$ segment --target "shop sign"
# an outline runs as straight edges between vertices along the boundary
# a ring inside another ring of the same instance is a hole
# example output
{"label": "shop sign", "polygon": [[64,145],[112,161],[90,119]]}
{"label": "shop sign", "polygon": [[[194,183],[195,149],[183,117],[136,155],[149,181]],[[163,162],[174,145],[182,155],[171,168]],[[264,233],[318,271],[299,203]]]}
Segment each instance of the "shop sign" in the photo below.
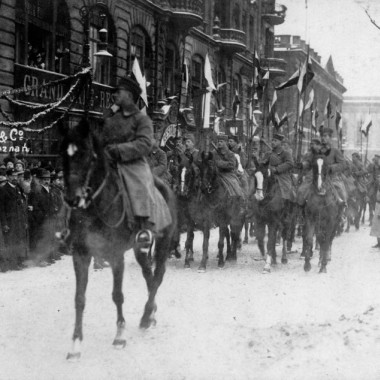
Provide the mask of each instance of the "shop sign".
{"label": "shop sign", "polygon": [[[12,129],[4,131],[4,130],[0,131],[0,153],[8,153],[12,152],[19,153],[28,153],[29,149],[24,141],[24,131],[16,128],[12,128]],[[9,143],[13,144],[15,145],[10,147]],[[16,146],[15,144],[20,144]]]}
{"label": "shop sign", "polygon": [[[28,91],[18,94],[17,99],[34,103],[43,104],[59,101],[68,91],[73,83],[68,83],[58,84],[54,86],[44,87],[36,89],[27,90],[32,86],[33,88],[65,77],[63,75],[38,69],[23,65],[15,64],[14,75],[15,79],[14,88],[23,88]],[[112,88],[109,86],[93,83],[92,87],[93,91],[93,106],[92,111],[102,112],[113,104],[112,99]],[[83,109],[84,105],[84,93],[82,93],[74,107],[76,108]],[[62,104],[64,107],[69,105],[70,101]]]}

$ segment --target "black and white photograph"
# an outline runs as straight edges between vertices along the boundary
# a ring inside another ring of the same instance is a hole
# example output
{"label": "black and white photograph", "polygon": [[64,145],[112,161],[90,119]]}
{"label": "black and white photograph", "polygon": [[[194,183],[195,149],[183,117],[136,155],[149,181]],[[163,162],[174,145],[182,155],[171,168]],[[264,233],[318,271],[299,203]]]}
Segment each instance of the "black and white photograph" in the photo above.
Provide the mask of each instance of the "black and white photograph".
{"label": "black and white photograph", "polygon": [[275,0],[0,0],[0,380],[380,380],[380,0]]}

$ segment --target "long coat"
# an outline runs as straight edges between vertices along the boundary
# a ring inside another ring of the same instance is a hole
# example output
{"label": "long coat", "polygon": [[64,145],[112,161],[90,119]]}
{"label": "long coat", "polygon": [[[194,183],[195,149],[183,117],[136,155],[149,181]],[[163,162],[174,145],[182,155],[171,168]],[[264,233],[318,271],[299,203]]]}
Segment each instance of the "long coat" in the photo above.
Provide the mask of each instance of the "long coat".
{"label": "long coat", "polygon": [[278,147],[274,150],[263,159],[262,164],[267,165],[270,167],[276,168],[275,179],[279,185],[281,193],[281,197],[288,200],[293,201],[295,200],[295,191],[291,175],[292,170],[294,165],[292,156],[289,151],[285,150],[281,147]]}
{"label": "long coat", "polygon": [[215,165],[218,169],[220,181],[225,188],[229,196],[239,197],[244,198],[244,194],[242,189],[238,178],[236,174],[237,161],[235,156],[233,152],[227,148],[224,150],[218,150],[218,152],[214,152],[213,157]]}
{"label": "long coat", "polygon": [[132,106],[127,112],[120,110],[110,117],[105,119],[103,133],[104,145],[116,144],[120,155],[117,165],[118,173],[125,187],[125,198],[130,200],[133,216],[146,218],[153,224],[156,231],[166,227],[171,223],[171,216],[167,205],[162,196],[155,187],[152,173],[148,163],[147,158],[152,148],[153,142],[153,129],[151,120],[145,115],[140,112],[136,106]]}
{"label": "long coat", "polygon": [[0,215],[1,225],[3,229],[7,225],[9,228],[9,232],[4,233],[5,247],[4,257],[9,260],[15,261],[19,258],[26,258],[28,255],[28,236],[27,205],[26,198],[18,186],[13,187],[8,182],[2,187],[0,189]]}

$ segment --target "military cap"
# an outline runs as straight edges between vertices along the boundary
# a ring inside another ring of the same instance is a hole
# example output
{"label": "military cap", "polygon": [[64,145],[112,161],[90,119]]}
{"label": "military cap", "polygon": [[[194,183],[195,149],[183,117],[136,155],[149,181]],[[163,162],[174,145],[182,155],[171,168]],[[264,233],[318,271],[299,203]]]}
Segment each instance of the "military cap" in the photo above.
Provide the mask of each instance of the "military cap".
{"label": "military cap", "polygon": [[193,142],[194,145],[195,143],[195,136],[193,134],[189,133],[185,134],[183,137],[183,141],[189,140]]}
{"label": "military cap", "polygon": [[233,140],[238,143],[239,141],[239,140],[238,136],[234,135],[229,135],[228,138],[229,141],[230,139]]}
{"label": "military cap", "polygon": [[114,91],[115,92],[120,89],[126,90],[131,92],[136,100],[137,99],[138,99],[142,92],[140,85],[135,80],[130,77],[126,77],[120,79]]}
{"label": "military cap", "polygon": [[274,133],[272,139],[277,139],[275,140],[283,141],[285,137],[284,135],[276,133],[275,135]]}
{"label": "military cap", "polygon": [[352,157],[356,156],[360,158],[360,154],[357,152],[353,152],[352,155]]}
{"label": "military cap", "polygon": [[228,136],[224,134],[219,134],[217,137],[218,142],[219,140],[228,141]]}
{"label": "military cap", "polygon": [[326,127],[321,130],[321,135],[328,134],[330,136],[334,135],[333,134],[333,129],[328,127]]}

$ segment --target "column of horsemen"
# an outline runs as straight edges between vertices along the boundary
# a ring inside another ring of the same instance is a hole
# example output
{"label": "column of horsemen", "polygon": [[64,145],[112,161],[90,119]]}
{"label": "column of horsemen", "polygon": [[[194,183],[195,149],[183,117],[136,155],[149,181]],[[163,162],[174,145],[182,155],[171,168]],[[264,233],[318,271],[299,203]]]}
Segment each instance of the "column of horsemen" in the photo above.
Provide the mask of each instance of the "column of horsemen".
{"label": "column of horsemen", "polygon": [[[196,146],[195,136],[189,133],[178,139],[174,150],[167,155],[159,147],[158,139],[150,156],[150,162],[153,172],[168,182],[177,195],[179,208],[179,222],[178,237],[172,252],[177,258],[181,257],[178,248],[180,232],[187,230],[185,267],[189,267],[193,257],[193,241],[195,228],[201,229],[204,233],[203,254],[200,270],[205,270],[208,257],[208,229],[217,226],[220,230],[218,264],[221,268],[224,264],[223,255],[224,237],[227,243],[227,253],[226,260],[236,260],[236,253],[231,252],[228,229],[225,225],[230,225],[232,245],[234,239],[232,230],[238,239],[237,246],[241,245],[241,233],[245,227],[244,243],[248,243],[248,229],[251,237],[256,237],[263,258],[267,260],[265,268],[269,272],[270,265],[276,262],[275,245],[281,235],[283,239],[283,251],[282,262],[287,263],[286,254],[290,253],[296,231],[305,238],[305,213],[311,193],[315,190],[320,198],[328,194],[331,203],[336,206],[337,214],[334,221],[332,238],[343,231],[344,226],[347,232],[353,223],[357,229],[368,205],[371,219],[376,202],[376,194],[379,189],[380,169],[380,156],[376,155],[368,165],[363,165],[359,152],[354,152],[350,158],[333,146],[332,136],[334,131],[330,128],[324,128],[321,132],[321,137],[312,139],[307,153],[298,160],[294,159],[290,143],[283,134],[274,133],[270,144],[259,138],[249,142],[246,152],[237,136],[221,134],[216,137],[216,144],[208,142],[201,152]],[[263,244],[266,225],[268,229],[267,253]],[[234,209],[228,216],[223,217],[232,201]],[[265,198],[272,198],[272,203],[265,204]],[[307,245],[304,240],[303,257]],[[265,185],[266,181],[272,183],[272,187]],[[319,179],[322,186],[318,188]],[[272,230],[271,223],[275,226]]]}

